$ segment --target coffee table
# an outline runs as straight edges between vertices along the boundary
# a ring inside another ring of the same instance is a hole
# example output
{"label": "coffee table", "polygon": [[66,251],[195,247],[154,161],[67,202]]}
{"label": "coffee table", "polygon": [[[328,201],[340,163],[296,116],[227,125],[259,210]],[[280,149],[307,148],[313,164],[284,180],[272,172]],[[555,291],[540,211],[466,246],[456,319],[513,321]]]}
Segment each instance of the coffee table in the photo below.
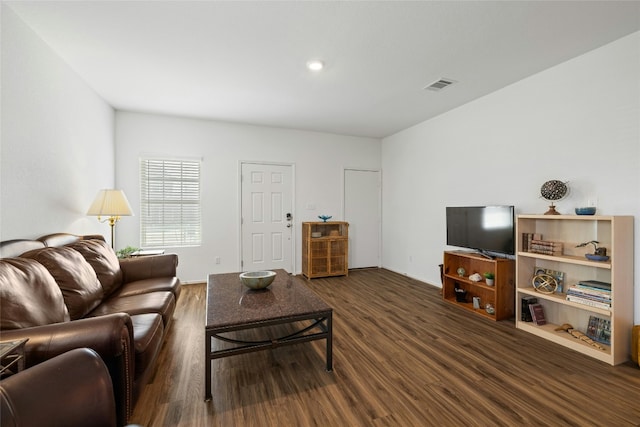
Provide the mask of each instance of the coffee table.
{"label": "coffee table", "polygon": [[[284,270],[275,270],[276,274],[274,282],[265,290],[252,290],[246,287],[240,282],[239,273],[217,274],[209,275],[207,283],[205,336],[205,400],[211,400],[211,363],[213,359],[317,340],[326,339],[326,371],[332,371],[332,308],[323,301],[298,278],[290,275]],[[261,340],[247,341],[224,334],[229,332],[297,322],[302,322],[299,330],[281,337]],[[215,339],[232,344],[229,348],[212,350]]]}

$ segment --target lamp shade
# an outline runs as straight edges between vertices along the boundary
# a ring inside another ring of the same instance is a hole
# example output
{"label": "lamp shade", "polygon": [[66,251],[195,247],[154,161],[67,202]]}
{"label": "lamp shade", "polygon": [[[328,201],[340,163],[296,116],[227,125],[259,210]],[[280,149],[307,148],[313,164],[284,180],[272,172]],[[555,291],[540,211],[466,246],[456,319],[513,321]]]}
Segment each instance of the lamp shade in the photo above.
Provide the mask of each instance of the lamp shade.
{"label": "lamp shade", "polygon": [[98,194],[88,210],[87,215],[92,216],[132,216],[133,214],[126,196],[122,190],[108,189],[102,189]]}

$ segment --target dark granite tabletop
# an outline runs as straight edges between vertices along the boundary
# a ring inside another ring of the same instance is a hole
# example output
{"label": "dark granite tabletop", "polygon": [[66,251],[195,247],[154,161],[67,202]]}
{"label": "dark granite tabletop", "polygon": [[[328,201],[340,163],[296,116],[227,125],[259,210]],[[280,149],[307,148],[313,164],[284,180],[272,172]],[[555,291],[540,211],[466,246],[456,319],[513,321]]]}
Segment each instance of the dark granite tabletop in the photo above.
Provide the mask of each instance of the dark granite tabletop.
{"label": "dark granite tabletop", "polygon": [[239,278],[239,273],[213,274],[209,276],[207,286],[206,329],[212,329],[305,315],[330,311],[333,309],[323,301],[310,289],[306,285],[303,279],[289,275],[285,270],[274,270],[277,274],[273,283],[266,290],[252,290],[243,285]]}

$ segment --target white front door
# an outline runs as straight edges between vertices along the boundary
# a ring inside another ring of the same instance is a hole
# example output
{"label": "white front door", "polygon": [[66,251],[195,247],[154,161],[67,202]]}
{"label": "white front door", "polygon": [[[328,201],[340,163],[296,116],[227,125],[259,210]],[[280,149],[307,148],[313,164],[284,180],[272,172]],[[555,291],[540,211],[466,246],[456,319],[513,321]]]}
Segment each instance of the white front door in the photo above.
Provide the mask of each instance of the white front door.
{"label": "white front door", "polygon": [[380,171],[370,170],[344,169],[344,220],[349,222],[349,268],[380,267],[380,230],[381,226],[380,179]]}
{"label": "white front door", "polygon": [[251,271],[273,269],[283,269],[293,274],[293,239],[294,223],[292,215],[293,175],[293,165],[249,163],[242,163],[241,170],[241,236],[242,254],[241,267],[242,271]]}

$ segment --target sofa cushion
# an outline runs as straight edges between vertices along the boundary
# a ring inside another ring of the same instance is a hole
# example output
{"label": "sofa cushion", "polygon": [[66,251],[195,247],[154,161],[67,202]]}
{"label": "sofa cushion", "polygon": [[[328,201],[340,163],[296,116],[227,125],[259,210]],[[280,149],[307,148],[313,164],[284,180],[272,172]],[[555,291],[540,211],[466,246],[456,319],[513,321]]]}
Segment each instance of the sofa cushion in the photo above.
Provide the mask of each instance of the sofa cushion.
{"label": "sofa cushion", "polygon": [[160,351],[164,335],[164,329],[162,319],[160,315],[156,313],[150,313],[131,316],[133,327],[133,332],[135,356],[135,377],[137,382],[142,385],[146,384],[149,376],[153,371],[152,367]]}
{"label": "sofa cushion", "polygon": [[91,266],[80,253],[69,247],[49,247],[21,254],[21,257],[34,259],[42,264],[51,274],[60,288],[71,319],[75,320],[83,317],[101,303],[104,294],[95,272]]}
{"label": "sofa cushion", "polygon": [[175,307],[175,298],[171,292],[152,292],[152,293],[133,295],[124,297],[114,296],[104,301],[88,315],[93,317],[113,313],[122,312],[127,313],[132,316],[134,315],[150,313],[156,313],[161,315],[165,329],[170,323]]}
{"label": "sofa cushion", "polygon": [[41,264],[34,260],[17,258],[6,258],[0,260],[0,330],[18,329],[68,321],[69,315],[62,293],[51,274]]}
{"label": "sofa cushion", "polygon": [[143,294],[152,292],[165,291],[172,292],[176,300],[177,300],[181,290],[179,278],[175,277],[160,277],[155,278],[139,280],[123,284],[117,292],[117,297]]}
{"label": "sofa cushion", "polygon": [[105,297],[112,293],[122,285],[122,273],[119,261],[114,251],[106,242],[99,240],[81,240],[66,246],[77,250],[91,266],[94,270],[103,289]]}
{"label": "sofa cushion", "polygon": [[133,334],[135,346],[135,378],[133,386],[134,396],[139,396],[155,370],[154,367],[155,362],[160,352],[164,335],[164,329],[162,319],[160,315],[155,313],[131,316],[133,327]]}

